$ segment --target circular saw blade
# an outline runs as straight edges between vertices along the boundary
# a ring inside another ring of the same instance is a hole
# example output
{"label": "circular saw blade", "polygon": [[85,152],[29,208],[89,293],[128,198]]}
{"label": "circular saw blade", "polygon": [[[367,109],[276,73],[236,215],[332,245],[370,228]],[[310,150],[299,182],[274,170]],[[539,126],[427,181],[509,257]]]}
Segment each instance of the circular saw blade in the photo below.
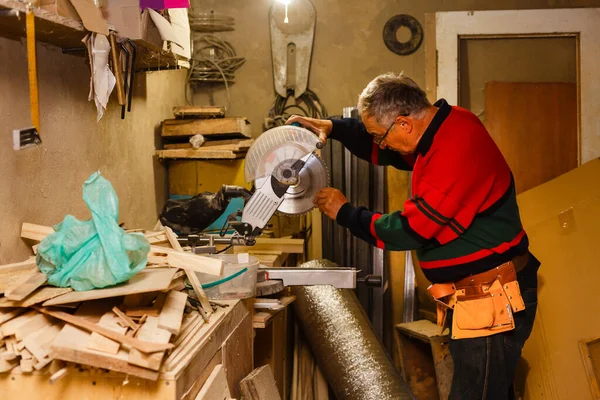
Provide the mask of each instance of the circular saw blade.
{"label": "circular saw blade", "polygon": [[277,214],[289,215],[301,215],[311,211],[314,207],[313,201],[316,194],[322,189],[329,186],[329,176],[327,168],[322,159],[315,154],[309,158],[304,166],[300,171],[297,184],[290,186],[284,196],[284,200],[277,209]]}
{"label": "circular saw blade", "polygon": [[319,143],[319,139],[315,134],[304,128],[288,125],[284,125],[269,130],[261,134],[255,141],[246,154],[245,169],[245,180],[253,183],[256,179],[271,175],[276,168],[285,160],[297,160],[314,151]]}

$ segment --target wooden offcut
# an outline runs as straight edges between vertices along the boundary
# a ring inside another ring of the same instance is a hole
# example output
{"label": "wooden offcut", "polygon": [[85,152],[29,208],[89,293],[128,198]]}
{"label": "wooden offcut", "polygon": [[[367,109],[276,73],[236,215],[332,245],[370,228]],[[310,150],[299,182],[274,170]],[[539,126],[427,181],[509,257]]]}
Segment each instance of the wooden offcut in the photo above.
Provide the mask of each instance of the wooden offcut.
{"label": "wooden offcut", "polygon": [[63,288],[47,286],[38,289],[28,296],[21,301],[16,301],[10,300],[6,298],[0,298],[0,308],[11,307],[29,307],[36,304],[42,303],[46,301],[64,294],[71,292],[74,289],[70,288]]}
{"label": "wooden offcut", "polygon": [[146,293],[165,290],[169,287],[172,279],[177,270],[175,269],[152,269],[150,270],[143,270],[131,278],[127,283],[108,288],[77,292],[72,292],[52,299],[45,302],[44,306],[63,304],[107,298],[139,293]]}
{"label": "wooden offcut", "polygon": [[202,119],[169,119],[162,122],[162,137],[192,136],[198,134],[205,136],[230,137],[251,137],[251,131],[249,122],[244,118],[236,118]]}
{"label": "wooden offcut", "polygon": [[37,310],[48,315],[66,322],[72,325],[86,330],[90,332],[96,332],[106,337],[146,353],[150,353],[169,349],[174,346],[170,344],[162,344],[147,342],[126,336],[115,332],[100,325],[90,322],[86,319],[60,311],[51,311],[47,309],[36,307]]}
{"label": "wooden offcut", "polygon": [[55,232],[53,228],[47,226],[39,225],[28,223],[23,223],[22,225],[21,236],[23,239],[27,239],[34,242],[40,242],[46,237],[51,234]]}
{"label": "wooden offcut", "polygon": [[171,290],[168,294],[158,320],[158,327],[176,335],[180,331],[185,307],[187,300],[187,296],[185,293]]}
{"label": "wooden offcut", "polygon": [[5,290],[5,298],[15,301],[21,301],[24,299],[47,281],[47,277],[45,274],[38,271],[34,271],[31,275],[29,275],[25,281],[18,284]]}
{"label": "wooden offcut", "polygon": [[[90,349],[113,354],[117,354],[120,348],[121,344],[117,341],[112,340],[96,332],[92,332],[87,345]],[[114,331],[124,336],[128,328],[119,325],[119,317],[112,312],[106,312],[101,318],[98,324],[106,328]]]}
{"label": "wooden offcut", "polygon": [[245,378],[240,381],[240,389],[245,399],[250,400],[280,400],[281,398],[280,394],[277,388],[273,374],[269,365],[265,365],[254,370]]}
{"label": "wooden offcut", "polygon": [[225,116],[225,107],[221,106],[197,106],[193,105],[191,106],[177,106],[173,108],[173,113],[175,117],[180,118],[217,118]]}
{"label": "wooden offcut", "polygon": [[234,253],[241,253],[269,251],[278,251],[283,253],[298,254],[304,253],[304,239],[274,238],[257,238],[255,246],[234,246]]}
{"label": "wooden offcut", "polygon": [[[138,339],[150,342],[163,344],[168,343],[171,337],[171,332],[160,327],[159,324],[160,319],[157,317],[148,317],[146,321],[139,330]],[[165,351],[161,351],[152,353],[144,353],[132,348],[129,353],[128,362],[142,367],[157,371],[159,370],[165,353]]]}

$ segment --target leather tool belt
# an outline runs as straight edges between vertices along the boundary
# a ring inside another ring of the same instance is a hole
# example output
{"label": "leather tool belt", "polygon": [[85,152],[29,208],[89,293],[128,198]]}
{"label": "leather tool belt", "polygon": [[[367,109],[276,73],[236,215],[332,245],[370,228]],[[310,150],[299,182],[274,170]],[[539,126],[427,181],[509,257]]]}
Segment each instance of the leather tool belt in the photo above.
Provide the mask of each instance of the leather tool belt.
{"label": "leather tool belt", "polygon": [[457,282],[444,283],[431,285],[428,290],[437,303],[437,323],[443,329],[445,324],[447,311],[453,309],[452,330],[452,339],[458,339],[482,337],[511,330],[515,327],[513,313],[523,311],[525,307],[517,280],[517,272],[524,268],[529,258],[529,252],[510,261],[488,271],[482,273],[469,276]]}

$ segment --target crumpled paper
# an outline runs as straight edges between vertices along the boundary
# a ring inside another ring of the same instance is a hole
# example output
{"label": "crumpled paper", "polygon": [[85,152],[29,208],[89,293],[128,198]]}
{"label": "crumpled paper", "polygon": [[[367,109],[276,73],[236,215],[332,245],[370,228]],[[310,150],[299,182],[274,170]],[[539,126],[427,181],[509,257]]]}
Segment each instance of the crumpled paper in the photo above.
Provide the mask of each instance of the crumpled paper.
{"label": "crumpled paper", "polygon": [[104,114],[110,96],[116,84],[116,79],[109,67],[109,60],[111,48],[108,38],[103,35],[95,33],[91,33],[82,40],[86,45],[90,61],[91,76],[90,83],[90,90],[88,98],[89,101],[94,100],[97,108],[97,122],[101,119]]}

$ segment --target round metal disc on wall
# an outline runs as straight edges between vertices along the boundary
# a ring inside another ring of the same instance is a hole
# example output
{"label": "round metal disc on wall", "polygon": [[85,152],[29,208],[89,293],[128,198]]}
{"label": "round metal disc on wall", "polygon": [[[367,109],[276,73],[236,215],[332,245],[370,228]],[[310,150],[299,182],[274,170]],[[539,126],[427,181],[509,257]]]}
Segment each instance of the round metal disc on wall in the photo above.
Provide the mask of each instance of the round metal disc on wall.
{"label": "round metal disc on wall", "polygon": [[[414,53],[421,45],[423,38],[423,30],[421,25],[417,19],[409,15],[402,14],[391,17],[384,26],[383,35],[384,43],[389,50],[399,55],[408,55]],[[409,29],[411,33],[410,39],[406,42],[400,42],[396,36],[397,31],[404,26]]]}

